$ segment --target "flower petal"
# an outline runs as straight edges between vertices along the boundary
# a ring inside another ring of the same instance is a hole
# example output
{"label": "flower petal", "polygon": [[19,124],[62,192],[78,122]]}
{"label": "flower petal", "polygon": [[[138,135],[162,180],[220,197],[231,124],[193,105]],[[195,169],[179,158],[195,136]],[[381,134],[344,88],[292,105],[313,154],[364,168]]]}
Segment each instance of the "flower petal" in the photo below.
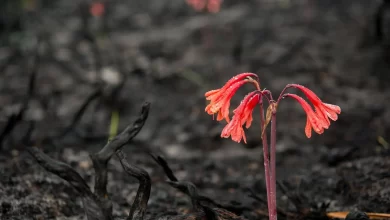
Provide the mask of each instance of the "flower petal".
{"label": "flower petal", "polygon": [[220,9],[222,1],[223,0],[209,0],[207,6],[208,11],[212,13],[217,13]]}
{"label": "flower petal", "polygon": [[289,86],[296,88],[297,88],[302,91],[309,100],[313,105],[318,116],[319,117],[323,119],[323,122],[326,122],[327,126],[329,126],[330,122],[328,118],[332,119],[333,121],[337,120],[338,116],[336,115],[341,113],[341,110],[339,106],[326,103],[322,102],[322,100],[311,90],[301,85],[297,84],[290,84]]}
{"label": "flower petal", "polygon": [[250,127],[253,120],[252,113],[253,110],[259,102],[260,100],[261,94],[257,93],[253,93],[253,95],[251,95],[247,104],[245,108],[244,113],[243,120],[245,120],[246,126],[246,128],[248,128]]}
{"label": "flower petal", "polygon": [[242,73],[232,78],[220,89],[212,90],[205,93],[206,100],[210,100],[210,103],[206,106],[205,110],[208,114],[213,115],[217,113],[217,120],[220,121],[224,119],[228,122],[230,121],[229,114],[230,100],[239,88],[246,83],[251,82],[245,79],[249,77],[257,78],[257,75],[250,73]]}
{"label": "flower petal", "polygon": [[285,94],[285,96],[293,98],[297,101],[298,101],[306,113],[307,115],[307,120],[305,129],[305,133],[308,138],[312,137],[311,136],[311,129],[313,129],[316,133],[321,134],[325,131],[323,130],[329,128],[325,119],[321,117],[320,116],[319,118],[317,113],[313,111],[312,107],[302,98],[299,96],[295,94]]}
{"label": "flower petal", "polygon": [[305,128],[305,133],[307,137],[307,138],[311,138],[311,134],[312,128],[310,121],[310,120],[307,116],[307,120]]}
{"label": "flower petal", "polygon": [[250,126],[253,119],[252,116],[252,112],[255,106],[259,103],[260,97],[259,91],[254,91],[245,96],[245,97],[241,102],[239,106],[233,111],[234,115],[231,121],[226,125],[222,131],[221,136],[221,137],[226,138],[231,137],[233,141],[239,142],[243,139],[246,144],[246,138],[244,130],[242,127],[246,122],[247,129]]}
{"label": "flower petal", "polygon": [[217,89],[215,90],[211,90],[205,93],[206,100],[210,100],[214,99],[217,94],[219,94],[219,93],[221,89]]}
{"label": "flower petal", "polygon": [[339,106],[331,104],[325,103],[323,103],[323,106],[327,113],[327,116],[334,121],[336,121],[338,119],[338,115],[336,115],[341,113],[341,108]]}

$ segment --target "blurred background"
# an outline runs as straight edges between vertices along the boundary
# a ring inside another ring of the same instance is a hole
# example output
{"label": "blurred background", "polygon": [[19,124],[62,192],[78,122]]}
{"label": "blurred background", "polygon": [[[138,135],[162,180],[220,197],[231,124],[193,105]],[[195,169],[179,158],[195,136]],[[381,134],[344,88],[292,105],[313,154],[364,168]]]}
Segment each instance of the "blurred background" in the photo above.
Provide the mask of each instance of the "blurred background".
{"label": "blurred background", "polygon": [[[389,143],[390,121],[390,61],[390,1],[378,0],[354,0],[332,1],[308,0],[89,0],[2,0],[0,4],[0,172],[0,215],[13,219],[25,219],[28,215],[38,219],[83,219],[82,205],[76,191],[59,178],[43,170],[23,149],[28,145],[37,145],[52,157],[72,165],[92,186],[94,173],[88,154],[99,150],[107,142],[112,115],[119,118],[118,131],[122,130],[136,118],[144,101],[151,102],[150,115],[143,129],[126,150],[131,161],[149,172],[153,181],[149,210],[150,214],[168,210],[181,213],[190,208],[190,201],[165,184],[165,178],[160,169],[148,156],[148,152],[164,155],[180,179],[191,181],[216,200],[242,208],[239,214],[248,219],[259,219],[260,213],[255,211],[267,205],[248,197],[246,189],[253,189],[261,196],[265,196],[259,116],[254,113],[254,123],[246,133],[248,144],[238,144],[228,139],[220,139],[220,133],[225,124],[214,120],[204,112],[206,103],[203,93],[220,87],[234,75],[244,72],[253,72],[259,75],[262,88],[268,88],[276,97],[288,82],[302,84],[313,90],[325,102],[339,105],[343,112],[324,134],[307,139],[304,133],[306,117],[301,107],[291,100],[283,100],[278,113],[277,171],[278,179],[291,185],[291,191],[300,190],[314,204],[329,204],[328,210],[344,210],[359,209],[372,212],[390,212],[390,182],[388,174],[390,149]],[[109,190],[113,198],[115,215],[125,216],[135,195],[138,181],[124,175],[117,159],[110,162]],[[251,90],[247,87],[240,90],[233,99],[232,108]],[[291,208],[285,196],[279,192],[282,207]]]}

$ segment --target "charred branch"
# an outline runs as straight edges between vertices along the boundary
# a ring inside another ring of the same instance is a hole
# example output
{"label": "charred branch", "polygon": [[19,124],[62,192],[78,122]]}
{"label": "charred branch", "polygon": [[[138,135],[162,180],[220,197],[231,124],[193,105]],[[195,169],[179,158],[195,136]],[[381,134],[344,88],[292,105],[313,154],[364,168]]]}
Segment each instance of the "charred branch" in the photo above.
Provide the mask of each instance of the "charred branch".
{"label": "charred branch", "polygon": [[127,161],[125,154],[119,149],[116,154],[120,161],[126,173],[136,178],[139,182],[139,187],[136,196],[132,205],[129,213],[128,220],[143,220],[150,194],[151,188],[151,180],[149,174],[145,170],[133,165],[130,165]]}
{"label": "charred branch", "polygon": [[171,169],[168,164],[161,156],[158,156],[151,154],[150,155],[155,161],[156,162],[162,167],[166,175],[170,181],[177,182],[178,180]]}
{"label": "charred branch", "polygon": [[[173,172],[166,161],[160,156],[156,156],[152,154],[150,154],[155,161],[162,167],[165,173],[169,179],[168,184],[182,192],[187,195],[191,198],[192,205],[195,212],[179,219],[203,219],[199,216],[207,217],[205,218],[209,220],[228,219],[242,219],[242,218],[229,211],[225,209],[225,207],[211,199],[205,196],[201,195],[196,187],[193,183],[184,181],[178,181]],[[209,207],[209,205],[216,207],[217,208],[213,208]]]}
{"label": "charred branch", "polygon": [[60,136],[60,138],[64,137],[67,134],[72,130],[81,118],[90,104],[96,99],[100,97],[101,93],[101,91],[100,87],[96,89],[95,90],[95,91],[88,96],[88,97],[83,103],[80,108],[75,115],[72,120],[71,124],[66,128],[64,130]]}
{"label": "charred branch", "polygon": [[0,134],[0,149],[2,148],[2,144],[5,139],[13,130],[18,124],[20,122],[23,120],[24,114],[28,107],[28,105],[30,101],[34,94],[35,84],[39,63],[39,53],[38,51],[39,43],[38,41],[38,45],[34,55],[29,60],[28,69],[32,71],[29,74],[29,81],[28,88],[26,92],[26,95],[22,103],[22,105],[19,111],[9,117],[7,122],[5,126]]}
{"label": "charred branch", "polygon": [[107,188],[107,165],[110,159],[116,151],[120,149],[125,145],[131,141],[139,132],[141,130],[147,119],[150,107],[150,103],[147,102],[143,104],[140,115],[133,124],[126,127],[125,130],[110,141],[98,152],[90,155],[92,160],[95,171],[95,183],[94,192],[96,196],[100,199],[102,204],[104,204],[105,213],[112,213],[112,203],[108,197]]}
{"label": "charred branch", "polygon": [[[91,155],[95,171],[95,193],[92,192],[82,177],[72,168],[68,165],[64,163],[51,158],[35,147],[27,148],[28,152],[33,156],[38,163],[48,171],[57,175],[68,182],[79,192],[82,197],[84,208],[87,216],[89,220],[112,220],[112,203],[108,196],[106,187],[107,185],[107,163],[116,151],[126,172],[135,177],[140,181],[140,186],[137,195],[140,199],[136,199],[131,209],[129,220],[134,215],[134,219],[141,220],[146,209],[148,199],[150,194],[151,182],[147,172],[139,168],[129,165],[120,149],[122,147],[134,138],[142,128],[148,116],[150,103],[144,103],[139,117],[133,124],[128,126],[122,133],[118,135],[110,142],[106,144],[101,151],[95,154]],[[30,131],[25,136],[25,142],[30,143]]]}
{"label": "charred branch", "polygon": [[110,218],[104,215],[101,207],[95,196],[91,191],[89,187],[84,180],[73,168],[68,165],[64,163],[51,158],[36,147],[28,147],[27,150],[42,167],[48,171],[60,177],[65,180],[76,189],[76,190],[82,197],[84,209],[87,216],[89,220],[109,220]]}
{"label": "charred branch", "polygon": [[95,180],[96,182],[95,189],[95,193],[99,196],[104,197],[107,193],[106,187],[107,183],[107,164],[108,162],[115,152],[131,141],[139,132],[141,130],[147,119],[150,107],[150,103],[145,102],[142,108],[141,113],[137,120],[133,124],[128,126],[122,133],[118,135],[109,142],[97,153],[91,155],[92,160],[94,165],[97,176]]}

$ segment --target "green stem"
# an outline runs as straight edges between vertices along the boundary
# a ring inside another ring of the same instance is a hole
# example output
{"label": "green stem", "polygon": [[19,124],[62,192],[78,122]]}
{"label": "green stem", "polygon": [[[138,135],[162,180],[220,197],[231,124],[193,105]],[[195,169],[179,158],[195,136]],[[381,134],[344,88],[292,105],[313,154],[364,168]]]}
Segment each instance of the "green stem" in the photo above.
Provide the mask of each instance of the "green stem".
{"label": "green stem", "polygon": [[109,131],[109,138],[108,140],[110,141],[116,136],[118,132],[119,122],[119,112],[117,110],[113,110],[111,115],[111,119]]}

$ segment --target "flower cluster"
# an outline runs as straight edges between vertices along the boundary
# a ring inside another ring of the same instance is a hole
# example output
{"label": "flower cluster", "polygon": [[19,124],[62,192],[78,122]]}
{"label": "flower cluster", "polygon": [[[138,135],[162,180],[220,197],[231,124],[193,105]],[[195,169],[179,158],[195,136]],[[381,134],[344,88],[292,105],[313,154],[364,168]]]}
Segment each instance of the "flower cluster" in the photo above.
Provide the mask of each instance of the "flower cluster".
{"label": "flower cluster", "polygon": [[217,13],[220,9],[222,2],[222,0],[186,0],[187,4],[188,4],[192,7],[197,11],[201,11],[205,9],[212,13]]}
{"label": "flower cluster", "polygon": [[[217,114],[217,120],[220,121],[225,119],[228,124],[226,125],[221,134],[221,137],[227,138],[231,136],[233,141],[239,142],[243,139],[246,144],[246,138],[243,126],[246,123],[246,129],[250,127],[252,120],[252,110],[262,101],[263,97],[271,103],[276,103],[272,106],[278,106],[280,100],[285,97],[289,97],[295,99],[303,108],[307,115],[307,120],[305,130],[305,134],[310,139],[312,130],[319,134],[323,134],[324,130],[329,128],[330,124],[330,119],[336,121],[341,111],[340,107],[336,105],[325,103],[311,90],[301,85],[295,84],[290,84],[286,86],[282,93],[276,101],[272,100],[272,96],[269,90],[260,90],[260,86],[257,75],[253,73],[241,73],[228,81],[222,88],[209,91],[205,94],[206,99],[210,101],[205,110],[208,114],[212,115]],[[250,93],[243,99],[238,107],[233,111],[234,115],[230,121],[229,113],[230,101],[238,89],[246,83],[253,83],[257,89]],[[303,92],[314,108],[306,101],[301,97],[295,94],[284,94],[284,91],[289,88],[296,88]]]}
{"label": "flower cluster", "polygon": [[[297,101],[302,107],[306,113],[307,117],[305,131],[306,137],[311,138],[312,130],[321,135],[330,125],[330,120],[336,121],[341,111],[339,106],[323,102],[313,91],[301,85],[295,84],[288,84],[282,91],[277,100],[273,100],[272,93],[268,90],[261,90],[258,76],[253,73],[241,73],[228,81],[222,88],[210,91],[205,94],[206,100],[211,101],[204,110],[211,115],[217,114],[217,120],[220,121],[225,119],[227,124],[222,131],[221,137],[226,138],[231,137],[233,141],[239,142],[243,139],[246,144],[246,138],[243,126],[249,128],[253,120],[252,113],[254,108],[258,105],[260,106],[261,127],[262,131],[261,135],[263,147],[265,178],[267,192],[268,214],[270,220],[277,220],[276,189],[276,121],[276,115],[279,102],[285,98],[289,97]],[[247,94],[236,109],[234,110],[232,119],[230,119],[229,110],[231,99],[240,87],[248,83],[255,85],[255,90]],[[312,105],[300,96],[289,93],[284,93],[290,88],[295,88],[301,91]],[[268,145],[266,129],[269,122],[271,122],[270,145]],[[263,100],[268,101],[268,107],[265,115]]]}

